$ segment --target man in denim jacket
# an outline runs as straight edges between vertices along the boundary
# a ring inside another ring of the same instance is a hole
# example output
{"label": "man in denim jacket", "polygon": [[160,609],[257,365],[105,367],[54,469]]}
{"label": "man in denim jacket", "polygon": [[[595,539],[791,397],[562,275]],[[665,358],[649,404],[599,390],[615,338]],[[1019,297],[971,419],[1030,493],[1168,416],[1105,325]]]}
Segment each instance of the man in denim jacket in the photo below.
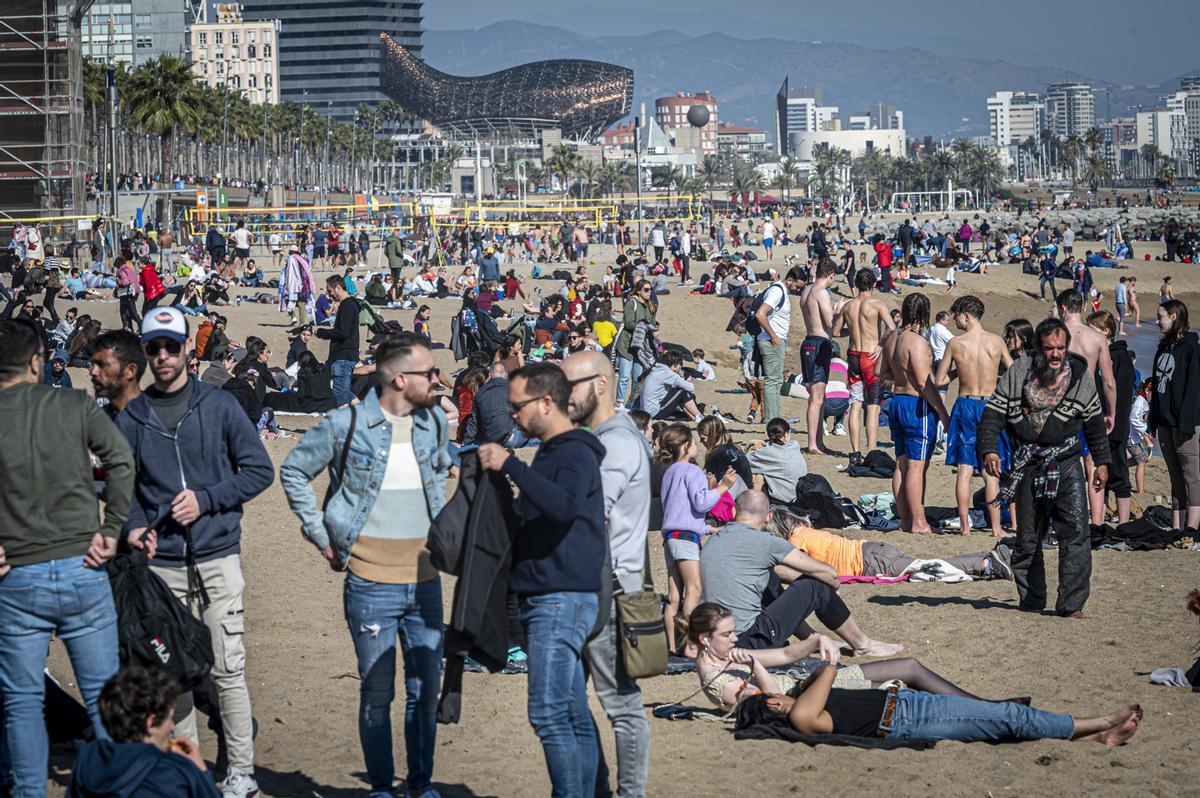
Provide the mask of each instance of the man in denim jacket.
{"label": "man in denim jacket", "polygon": [[[406,332],[380,345],[375,354],[381,390],[369,393],[362,403],[337,409],[304,436],[281,466],[281,481],[291,508],[302,520],[302,533],[336,570],[349,570],[344,589],[345,615],[356,650],[360,679],[359,731],[373,796],[391,796],[394,777],[390,707],[394,691],[397,636],[401,641],[406,686],[405,733],[408,795],[438,796],[431,786],[443,627],[441,580],[430,562],[426,541],[430,523],[443,506],[449,466],[447,419],[437,404],[438,371],[425,338]],[[310,482],[326,467],[330,472],[330,489],[324,509],[318,507]]]}

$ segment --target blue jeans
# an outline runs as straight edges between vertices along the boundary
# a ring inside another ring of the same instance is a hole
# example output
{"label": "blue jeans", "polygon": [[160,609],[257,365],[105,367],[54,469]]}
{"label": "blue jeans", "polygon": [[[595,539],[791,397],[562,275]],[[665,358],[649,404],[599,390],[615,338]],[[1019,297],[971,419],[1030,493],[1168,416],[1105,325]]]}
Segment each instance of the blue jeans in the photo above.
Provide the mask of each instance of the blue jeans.
{"label": "blue jeans", "polygon": [[622,357],[618,354],[617,358],[618,374],[618,382],[616,400],[616,404],[620,405],[624,404],[631,391],[632,384],[637,382],[643,370],[642,366],[636,360]]}
{"label": "blue jeans", "polygon": [[1043,276],[1039,278],[1039,284],[1040,298],[1045,300],[1045,288],[1047,284],[1049,285],[1052,299],[1054,299],[1057,295],[1054,282],[1054,278]]}
{"label": "blue jeans", "polygon": [[352,373],[355,366],[355,361],[347,360],[335,360],[330,363],[329,370],[331,375],[332,391],[334,399],[338,406],[348,405],[354,397],[350,387]]}
{"label": "blue jeans", "polygon": [[348,574],[344,587],[344,612],[355,647],[360,681],[359,735],[372,790],[392,790],[395,773],[393,758],[390,707],[395,694],[396,644],[399,637],[404,664],[406,693],[404,734],[407,753],[407,787],[411,793],[430,786],[436,739],[436,720],[443,638],[441,577],[414,584],[381,584]]}
{"label": "blue jeans", "polygon": [[48,742],[43,714],[45,666],[52,633],[66,645],[80,691],[98,737],[107,738],[96,707],[102,686],[119,668],[116,613],[106,569],[86,569],[80,556],[15,567],[0,582],[0,689],[4,702],[4,726],[17,798],[40,798],[46,795],[48,756]]}
{"label": "blue jeans", "polygon": [[888,736],[904,739],[950,740],[967,742],[980,741],[1058,739],[1071,739],[1075,728],[1073,716],[1049,712],[1010,702],[992,702],[957,696],[939,695],[903,689],[898,692],[897,706]]}
{"label": "blue jeans", "polygon": [[599,750],[595,723],[589,711],[582,658],[586,639],[597,617],[598,594],[579,592],[556,592],[520,597],[520,617],[528,642],[528,714],[530,722],[541,741],[552,786],[552,798],[590,798],[594,793]]}

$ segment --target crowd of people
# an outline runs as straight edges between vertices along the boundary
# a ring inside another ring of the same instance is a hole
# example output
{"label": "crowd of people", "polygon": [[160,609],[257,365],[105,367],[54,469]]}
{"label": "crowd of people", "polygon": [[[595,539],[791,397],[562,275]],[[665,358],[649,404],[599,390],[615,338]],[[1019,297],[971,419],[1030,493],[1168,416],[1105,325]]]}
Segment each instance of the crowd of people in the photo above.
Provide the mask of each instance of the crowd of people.
{"label": "crowd of people", "polygon": [[[893,491],[901,531],[928,535],[925,493],[929,466],[940,450],[953,467],[960,531],[971,531],[972,479],[982,476],[986,526],[1002,545],[945,560],[971,578],[1013,580],[1021,609],[1041,613],[1049,604],[1042,552],[1052,527],[1058,551],[1057,615],[1082,617],[1090,589],[1093,527],[1106,522],[1105,493],[1114,494],[1118,522],[1126,521],[1151,448],[1159,446],[1171,481],[1173,530],[1196,539],[1200,520],[1200,404],[1191,385],[1200,350],[1186,307],[1165,288],[1156,316],[1161,338],[1150,378],[1140,379],[1122,335],[1126,310],[1138,311],[1133,284],[1117,295],[1117,313],[1087,308],[1090,287],[1078,280],[1054,296],[1055,315],[1037,323],[1013,318],[1001,336],[984,329],[985,303],[968,293],[932,319],[928,293],[907,288],[920,266],[1038,259],[1053,235],[1041,225],[1028,242],[965,220],[955,241],[905,221],[892,237],[815,221],[793,238],[788,217],[650,224],[645,250],[634,246],[629,224],[464,227],[445,240],[391,234],[376,244],[387,267],[369,275],[370,234],[343,236],[338,225],[305,226],[293,237],[213,226],[185,247],[169,232],[99,235],[98,273],[110,275],[122,326],[110,330],[74,305],[59,318],[55,298],[84,299],[52,276],[63,268],[32,227],[22,231],[8,304],[0,316],[0,406],[29,445],[0,448],[7,485],[0,493],[0,777],[20,797],[46,795],[45,656],[52,635],[67,645],[87,718],[69,795],[162,794],[250,798],[256,794],[253,711],[246,673],[242,512],[276,477],[263,442],[282,435],[278,413],[320,416],[291,447],[278,476],[303,537],[344,580],[344,612],[360,675],[358,732],[371,795],[433,796],[439,688],[452,653],[436,555],[456,518],[448,485],[456,477],[471,507],[518,490],[512,505],[480,522],[510,547],[495,572],[501,614],[528,674],[528,712],[556,796],[609,794],[610,775],[587,699],[589,679],[616,735],[616,795],[646,794],[651,736],[619,602],[650,592],[648,535],[661,534],[668,582],[666,599],[641,631],[693,662],[705,695],[744,726],[777,724],[797,732],[913,741],[1059,738],[1123,744],[1144,717],[1137,704],[1091,719],[1032,709],[1027,697],[985,702],[903,654],[895,629],[864,631],[838,590],[842,579],[902,576],[917,560],[889,543],[852,540],[816,527],[796,504],[813,460],[831,455],[825,435],[847,428],[852,468],[878,452],[885,415],[895,456]],[[718,377],[703,350],[671,341],[688,330],[664,330],[657,312],[674,276],[686,290],[728,297],[751,423],[760,422],[766,439],[742,448],[728,432],[732,415],[697,400],[696,383]],[[129,597],[113,587],[128,567],[182,608],[209,666],[192,682],[126,643]],[[275,304],[288,321],[290,344],[283,364],[252,330],[233,341],[226,309],[245,300]],[[398,664],[405,679],[404,736],[407,770],[397,783],[391,718]],[[199,747],[197,711],[220,733],[220,787]],[[450,341],[434,342],[427,299],[452,298]],[[795,302],[804,331],[796,376],[784,371]],[[597,283],[588,276],[593,242],[616,245],[618,254]],[[780,408],[782,395],[806,397],[803,438]],[[804,681],[771,672],[809,656],[826,662]],[[434,361],[444,346],[466,365],[451,379]],[[87,368],[95,397],[72,389],[70,368]],[[414,310],[411,330],[379,314],[379,308]],[[44,501],[48,462],[57,465],[55,502]],[[269,249],[272,276],[255,265],[252,248]],[[838,669],[843,652],[882,660]],[[1070,227],[1052,237],[1072,257]],[[897,312],[879,296],[906,290]],[[327,472],[330,485],[321,499],[312,484]],[[543,293],[539,274],[562,287]],[[542,264],[573,265],[543,276]],[[875,259],[854,256],[867,241]]]}

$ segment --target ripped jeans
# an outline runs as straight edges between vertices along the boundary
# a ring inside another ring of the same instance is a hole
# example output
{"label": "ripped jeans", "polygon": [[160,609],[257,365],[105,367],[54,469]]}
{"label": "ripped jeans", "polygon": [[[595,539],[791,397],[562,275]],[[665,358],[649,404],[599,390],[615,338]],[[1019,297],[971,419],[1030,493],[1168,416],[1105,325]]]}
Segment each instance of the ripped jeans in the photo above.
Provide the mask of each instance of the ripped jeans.
{"label": "ripped jeans", "polygon": [[395,693],[397,639],[403,657],[406,694],[404,735],[407,752],[407,788],[411,795],[431,785],[436,737],[436,719],[443,640],[442,595],[440,577],[413,584],[386,584],[369,581],[348,573],[344,588],[345,615],[355,647],[360,683],[359,734],[372,791],[391,791],[395,775],[390,709]]}

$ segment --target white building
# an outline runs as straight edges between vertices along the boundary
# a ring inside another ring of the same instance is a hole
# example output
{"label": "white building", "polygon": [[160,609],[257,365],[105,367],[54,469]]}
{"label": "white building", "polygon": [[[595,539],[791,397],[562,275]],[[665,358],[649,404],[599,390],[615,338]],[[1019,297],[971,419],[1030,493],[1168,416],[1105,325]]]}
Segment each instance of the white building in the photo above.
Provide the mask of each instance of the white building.
{"label": "white building", "polygon": [[279,103],[279,61],[277,45],[279,23],[275,20],[242,21],[237,4],[219,4],[217,21],[193,25],[191,29],[192,71],[209,86],[225,85],[241,92],[251,103]]}
{"label": "white building", "polygon": [[[690,108],[696,105],[704,106],[709,112],[709,120],[699,131],[700,145],[704,154],[715,154],[717,150],[718,105],[716,99],[708,92],[689,94],[681,92],[674,96],[658,98],[655,102],[655,118],[659,125],[674,136],[676,131],[691,129],[691,125],[687,117]],[[680,137],[691,140],[689,134],[685,133]]]}
{"label": "white building", "polygon": [[811,161],[813,149],[818,143],[827,143],[833,147],[849,151],[852,157],[856,157],[871,149],[883,152],[894,157],[900,157],[905,154],[906,136],[904,129],[891,129],[887,130],[850,130],[812,131],[793,133],[790,138],[790,151],[801,162]]}
{"label": "white building", "polygon": [[1187,124],[1186,115],[1183,109],[1162,108],[1138,112],[1136,118],[1136,144],[1139,150],[1146,145],[1154,145],[1164,156],[1176,159],[1178,164],[1183,164],[1187,157]]}
{"label": "white building", "polygon": [[1095,107],[1094,92],[1089,85],[1082,83],[1061,83],[1048,86],[1045,104],[1045,112],[1048,126],[1055,135],[1062,138],[1074,135],[1081,137],[1095,125]]}
{"label": "white building", "polygon": [[987,99],[987,105],[991,143],[997,147],[1005,148],[1011,144],[1019,144],[1032,137],[1036,140],[1040,140],[1041,132],[1045,127],[1045,105],[1037,93],[1000,91]]}

